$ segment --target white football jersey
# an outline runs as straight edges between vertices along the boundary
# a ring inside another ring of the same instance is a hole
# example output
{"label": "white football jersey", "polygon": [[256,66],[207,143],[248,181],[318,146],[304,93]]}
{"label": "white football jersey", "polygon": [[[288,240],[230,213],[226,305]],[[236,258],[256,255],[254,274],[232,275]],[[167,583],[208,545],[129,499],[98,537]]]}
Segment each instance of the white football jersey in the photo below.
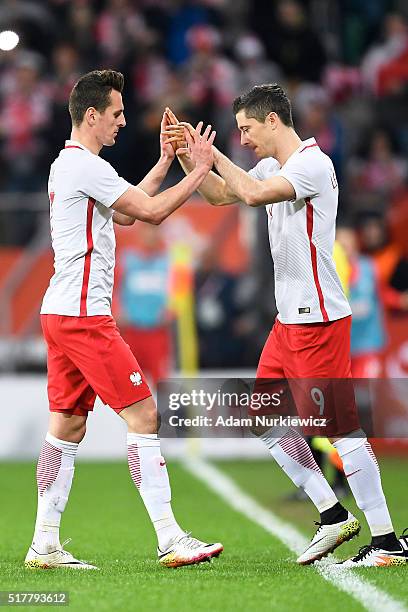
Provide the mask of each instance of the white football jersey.
{"label": "white football jersey", "polygon": [[314,138],[310,138],[302,143],[281,168],[275,158],[262,159],[249,173],[258,180],[265,180],[273,176],[282,176],[292,184],[296,194],[296,200],[266,205],[271,253],[274,263],[275,283],[275,294],[279,321],[287,324],[325,322],[339,319],[351,315],[351,309],[338,277],[332,255],[335,237],[335,225],[338,202],[338,185],[333,165],[329,157],[321,151]]}
{"label": "white football jersey", "polygon": [[74,316],[110,315],[111,311],[116,246],[111,206],[131,185],[121,178],[108,162],[91,152],[77,141],[66,141],[65,147],[51,166],[48,187],[50,202],[50,216],[52,245],[54,252],[54,272],[42,303],[41,314],[56,314]]}

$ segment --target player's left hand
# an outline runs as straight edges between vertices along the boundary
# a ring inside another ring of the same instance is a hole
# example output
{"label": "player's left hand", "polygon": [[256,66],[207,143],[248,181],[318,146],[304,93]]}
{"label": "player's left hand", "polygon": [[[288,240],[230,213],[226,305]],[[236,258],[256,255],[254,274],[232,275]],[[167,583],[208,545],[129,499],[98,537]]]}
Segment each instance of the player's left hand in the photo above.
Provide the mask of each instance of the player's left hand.
{"label": "player's left hand", "polygon": [[171,142],[166,135],[166,131],[171,122],[167,112],[165,111],[162,118],[161,122],[160,133],[160,152],[161,156],[169,160],[173,160],[175,156],[176,147],[176,143]]}
{"label": "player's left hand", "polygon": [[[203,127],[203,123],[201,120],[195,129],[191,127],[191,129],[187,128],[185,133],[190,159],[197,166],[207,166],[209,172],[214,164],[213,147],[213,143],[216,135],[216,131],[211,131],[211,125],[207,126],[203,134],[200,133]],[[183,127],[187,127],[185,123]]]}

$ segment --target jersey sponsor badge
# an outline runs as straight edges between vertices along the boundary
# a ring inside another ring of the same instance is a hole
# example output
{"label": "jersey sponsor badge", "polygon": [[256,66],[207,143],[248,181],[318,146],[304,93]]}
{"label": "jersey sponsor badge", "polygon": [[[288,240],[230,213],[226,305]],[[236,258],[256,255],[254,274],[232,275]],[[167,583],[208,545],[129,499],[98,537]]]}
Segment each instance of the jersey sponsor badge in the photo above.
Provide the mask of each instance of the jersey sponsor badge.
{"label": "jersey sponsor badge", "polygon": [[300,307],[302,308],[298,308],[298,313],[301,314],[310,314],[311,310],[310,311],[310,307]]}

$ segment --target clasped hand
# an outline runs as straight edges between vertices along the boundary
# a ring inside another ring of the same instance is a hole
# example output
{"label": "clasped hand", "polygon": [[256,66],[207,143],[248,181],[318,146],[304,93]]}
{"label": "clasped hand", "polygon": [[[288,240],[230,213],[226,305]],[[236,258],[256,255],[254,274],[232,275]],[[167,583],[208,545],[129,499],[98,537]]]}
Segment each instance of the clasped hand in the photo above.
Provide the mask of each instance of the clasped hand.
{"label": "clasped hand", "polygon": [[167,119],[165,128],[161,133],[161,137],[164,138],[164,143],[167,147],[170,143],[176,155],[179,156],[188,156],[191,161],[196,165],[211,162],[211,167],[213,163],[213,157],[212,146],[216,135],[216,131],[211,131],[211,125],[207,126],[203,134],[201,134],[204,122],[200,121],[195,128],[188,122],[179,122],[177,118],[168,107],[165,112]]}

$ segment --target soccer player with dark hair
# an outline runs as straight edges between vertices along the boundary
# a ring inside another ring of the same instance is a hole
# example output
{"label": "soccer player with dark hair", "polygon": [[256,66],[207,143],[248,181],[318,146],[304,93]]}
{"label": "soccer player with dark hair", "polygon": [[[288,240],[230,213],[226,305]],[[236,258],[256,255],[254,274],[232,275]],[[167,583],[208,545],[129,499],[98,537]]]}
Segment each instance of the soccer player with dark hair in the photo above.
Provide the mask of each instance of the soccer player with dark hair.
{"label": "soccer player with dark hair", "polygon": [[[196,163],[193,171],[179,183],[161,193],[157,192],[174,158],[174,149],[160,138],[161,152],[159,161],[136,187],[117,175],[111,165],[99,156],[102,146],[114,146],[118,131],[126,125],[122,100],[123,74],[110,70],[90,72],[79,79],[71,92],[69,106],[72,122],[72,134],[50,169],[49,190],[52,245],[55,254],[54,273],[42,302],[41,321],[47,348],[48,376],[48,392],[50,411],[49,427],[37,466],[38,506],[34,537],[26,557],[25,566],[31,568],[64,568],[95,569],[92,565],[78,560],[61,546],[59,535],[60,521],[70,493],[77,449],[85,434],[88,413],[93,410],[96,394],[126,421],[129,470],[135,485],[139,491],[157,534],[159,560],[164,566],[173,567],[197,563],[218,555],[224,550],[221,544],[207,544],[192,537],[181,529],[173,515],[169,480],[165,461],[161,455],[157,429],[158,421],[156,405],[137,360],[121,336],[111,315],[111,307],[115,258],[115,238],[113,224],[132,225],[136,219],[157,225],[183,204],[198,187],[213,165],[212,145],[215,135],[208,126],[202,138],[194,135],[188,141]],[[165,129],[169,119],[164,113],[161,128]]]}
{"label": "soccer player with dark hair", "polygon": [[[241,144],[252,149],[261,161],[248,173],[235,165],[214,146],[214,162],[219,174],[210,172],[198,190],[212,204],[218,206],[241,201],[252,207],[265,206],[275,275],[275,291],[278,313],[276,321],[262,351],[257,371],[258,390],[271,388],[274,380],[279,390],[283,380],[292,394],[300,417],[324,416],[328,427],[319,434],[329,436],[342,459],[347,479],[358,506],[364,513],[372,534],[371,544],[362,548],[356,556],[343,562],[341,567],[377,566],[405,564],[406,560],[402,543],[396,537],[382,488],[379,468],[370,444],[360,426],[351,382],[350,345],[351,309],[342,289],[332,258],[338,200],[338,185],[332,162],[320,149],[314,138],[302,141],[294,129],[290,100],[278,84],[265,84],[254,87],[234,101],[233,110],[241,136]],[[294,428],[268,428],[264,426],[253,430],[267,446],[271,454],[296,486],[302,487],[320,513],[319,526],[310,544],[297,560],[301,564],[314,563],[360,532],[360,522],[340,504],[317,464],[304,438]],[[179,160],[187,175],[195,166],[183,141],[183,134],[200,134],[200,126],[195,130],[188,124],[177,124],[177,118],[168,110],[173,125],[166,130],[167,142],[177,142]],[[316,435],[316,431],[304,429],[305,434]]]}

